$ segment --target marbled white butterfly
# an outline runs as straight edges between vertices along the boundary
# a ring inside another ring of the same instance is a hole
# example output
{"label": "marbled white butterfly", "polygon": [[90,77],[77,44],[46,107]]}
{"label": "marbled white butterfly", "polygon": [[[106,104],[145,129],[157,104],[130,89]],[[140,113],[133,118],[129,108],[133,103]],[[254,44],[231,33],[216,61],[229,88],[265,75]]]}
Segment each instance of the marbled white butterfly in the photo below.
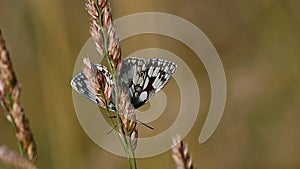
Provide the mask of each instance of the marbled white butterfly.
{"label": "marbled white butterfly", "polygon": [[[159,92],[166,84],[170,79],[178,66],[173,62],[157,58],[146,60],[140,58],[132,57],[128,57],[122,61],[121,69],[119,76],[119,83],[121,87],[127,89],[131,102],[135,109],[139,108],[147,102],[153,97],[155,93]],[[87,78],[83,72],[79,72],[71,81],[71,85],[73,89],[93,102],[103,107],[105,106],[98,103],[97,97],[93,90],[89,87]],[[102,74],[108,84],[113,85],[112,76],[108,70],[104,65],[99,64],[95,64],[97,68]],[[115,104],[114,93],[110,104],[109,105],[110,110],[115,112]]]}

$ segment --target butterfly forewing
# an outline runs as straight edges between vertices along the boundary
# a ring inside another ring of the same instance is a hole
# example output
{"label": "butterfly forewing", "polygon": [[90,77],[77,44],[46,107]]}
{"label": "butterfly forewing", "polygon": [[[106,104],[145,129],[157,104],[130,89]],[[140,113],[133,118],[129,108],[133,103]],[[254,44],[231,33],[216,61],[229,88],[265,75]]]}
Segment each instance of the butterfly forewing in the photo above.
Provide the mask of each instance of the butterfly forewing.
{"label": "butterfly forewing", "polygon": [[[97,104],[100,106],[105,108],[105,106],[103,102],[99,97],[93,88],[93,83],[94,83],[93,79],[88,79],[84,73],[82,72],[81,72],[75,76],[74,77],[71,81],[71,85],[74,90],[80,94],[84,96],[88,99]],[[96,67],[99,72],[104,76],[105,80],[109,85],[113,85],[112,76],[105,66],[100,64],[95,64]],[[111,111],[115,111],[114,103],[113,99],[109,105]]]}
{"label": "butterfly forewing", "polygon": [[73,77],[73,79],[71,81],[71,85],[74,90],[80,94],[84,96],[93,102],[97,104],[96,96],[94,92],[90,89],[88,84],[88,80],[84,74],[85,73],[81,72],[80,73]]}
{"label": "butterfly forewing", "polygon": [[111,74],[108,70],[107,67],[106,67],[103,65],[99,64],[95,64],[96,68],[97,66],[98,71],[102,72],[101,73],[105,78],[106,82],[108,82],[108,84],[113,85],[112,75]]}
{"label": "butterfly forewing", "polygon": [[122,63],[120,74],[120,81],[121,87],[127,89],[131,99],[132,104],[136,109],[143,105],[152,98],[154,94],[158,92],[162,89],[172,76],[176,69],[176,64],[172,62],[165,60],[156,58],[146,61],[143,59],[132,57],[130,57],[125,59]]}

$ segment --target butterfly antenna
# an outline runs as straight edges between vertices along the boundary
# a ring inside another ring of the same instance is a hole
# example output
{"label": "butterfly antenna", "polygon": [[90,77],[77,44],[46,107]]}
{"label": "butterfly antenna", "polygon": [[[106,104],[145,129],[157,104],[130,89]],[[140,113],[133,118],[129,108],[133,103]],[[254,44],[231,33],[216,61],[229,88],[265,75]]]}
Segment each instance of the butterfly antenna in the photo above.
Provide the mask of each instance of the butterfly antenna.
{"label": "butterfly antenna", "polygon": [[136,121],[138,122],[150,129],[153,130],[154,128],[150,126],[145,123],[138,120]]}
{"label": "butterfly antenna", "polygon": [[[111,130],[106,133],[109,134],[114,130],[116,129],[118,125],[115,125]],[[117,116],[113,115],[114,116],[110,116],[107,118],[117,118]]]}
{"label": "butterfly antenna", "polygon": [[107,132],[107,135],[111,133],[112,131],[116,129],[118,125],[115,125],[111,130]]}

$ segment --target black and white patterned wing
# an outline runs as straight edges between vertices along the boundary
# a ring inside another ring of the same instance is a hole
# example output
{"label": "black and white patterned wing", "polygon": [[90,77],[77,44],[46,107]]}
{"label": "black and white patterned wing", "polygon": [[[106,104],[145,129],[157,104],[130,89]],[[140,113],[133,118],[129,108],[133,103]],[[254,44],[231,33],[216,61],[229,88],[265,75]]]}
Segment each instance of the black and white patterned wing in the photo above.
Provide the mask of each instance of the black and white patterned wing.
{"label": "black and white patterned wing", "polygon": [[153,58],[146,63],[146,67],[149,68],[147,72],[148,75],[153,81],[154,82],[150,81],[150,82],[155,90],[156,93],[160,91],[167,83],[170,79],[174,73],[177,67],[177,65],[173,62],[157,58]]}
{"label": "black and white patterned wing", "polygon": [[102,74],[105,78],[106,82],[108,82],[108,84],[113,85],[113,79],[111,74],[108,70],[107,67],[106,67],[103,65],[99,64],[95,64],[97,68]]}
{"label": "black and white patterned wing", "polygon": [[80,72],[80,73],[73,77],[73,79],[71,81],[71,85],[74,90],[80,94],[84,96],[93,102],[97,104],[96,96],[95,94],[90,88],[88,84],[88,81],[86,77],[83,72]]}
{"label": "black and white patterned wing", "polygon": [[128,92],[131,99],[131,102],[135,108],[139,108],[147,102],[153,97],[155,93],[159,92],[166,84],[170,79],[178,66],[174,63],[166,60],[155,58],[145,61],[144,59],[132,57],[130,57],[123,60],[121,69],[119,77],[120,81],[121,87],[128,89]]}
{"label": "black and white patterned wing", "polygon": [[[70,83],[73,89],[77,92],[85,97],[91,101],[99,105],[100,106],[105,108],[104,104],[102,103],[96,94],[94,89],[91,87],[90,83],[90,79],[87,79],[87,78],[83,72],[80,72],[80,73],[73,77],[73,78]],[[110,73],[104,65],[99,64],[95,64],[97,68],[105,78],[105,79],[109,84],[113,85],[112,77]],[[112,100],[109,106],[110,106],[111,111],[115,111],[114,102],[113,100]]]}

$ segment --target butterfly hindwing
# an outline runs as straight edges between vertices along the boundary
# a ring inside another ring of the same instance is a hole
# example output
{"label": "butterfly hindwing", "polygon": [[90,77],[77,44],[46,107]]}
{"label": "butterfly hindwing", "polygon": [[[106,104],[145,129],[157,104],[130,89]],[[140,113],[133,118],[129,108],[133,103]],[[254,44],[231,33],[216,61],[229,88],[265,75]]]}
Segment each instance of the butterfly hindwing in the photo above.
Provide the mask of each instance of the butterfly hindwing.
{"label": "butterfly hindwing", "polygon": [[120,83],[122,87],[127,88],[133,105],[136,109],[143,105],[152,98],[154,94],[160,91],[166,84],[172,76],[176,69],[176,64],[172,62],[165,60],[156,58],[145,61],[144,59],[132,57],[130,57],[123,60],[120,75]]}

